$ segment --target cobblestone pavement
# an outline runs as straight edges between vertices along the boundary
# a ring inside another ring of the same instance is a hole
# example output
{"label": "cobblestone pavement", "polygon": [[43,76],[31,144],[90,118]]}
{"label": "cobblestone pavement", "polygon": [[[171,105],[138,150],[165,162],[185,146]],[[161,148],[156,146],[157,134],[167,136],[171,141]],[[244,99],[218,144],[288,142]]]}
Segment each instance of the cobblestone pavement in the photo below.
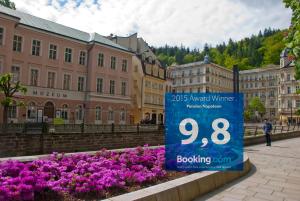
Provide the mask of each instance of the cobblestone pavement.
{"label": "cobblestone pavement", "polygon": [[300,201],[300,138],[291,139],[273,142],[271,148],[264,145],[258,145],[245,147],[245,151],[248,155],[253,166],[251,172],[246,176],[226,185],[223,187],[210,193],[203,197],[197,199],[194,201],[200,201],[204,200],[213,201],[249,201]]}

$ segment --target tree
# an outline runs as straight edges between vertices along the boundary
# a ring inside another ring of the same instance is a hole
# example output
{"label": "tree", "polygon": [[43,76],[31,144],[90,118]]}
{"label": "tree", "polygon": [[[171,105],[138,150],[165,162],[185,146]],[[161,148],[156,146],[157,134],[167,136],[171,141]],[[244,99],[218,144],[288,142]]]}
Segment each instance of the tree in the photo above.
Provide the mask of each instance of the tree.
{"label": "tree", "polygon": [[289,56],[293,58],[295,61],[296,69],[295,67],[296,75],[296,79],[300,79],[300,1],[298,0],[283,0],[284,3],[287,8],[291,8],[292,12],[291,25],[288,30],[286,34],[285,41],[287,49],[288,47],[291,51]]}
{"label": "tree", "polygon": [[250,114],[254,114],[258,113],[260,116],[261,119],[266,112],[266,109],[264,105],[261,101],[259,97],[253,97],[250,101],[248,106],[248,110],[252,113]]}
{"label": "tree", "polygon": [[0,5],[10,8],[16,10],[15,5],[15,3],[10,1],[11,0],[0,0]]}
{"label": "tree", "polygon": [[13,104],[15,101],[17,105],[23,105],[22,101],[16,101],[16,93],[20,92],[21,93],[25,94],[27,92],[27,88],[21,85],[20,82],[21,81],[13,82],[13,75],[11,74],[4,74],[0,76],[0,93],[2,93],[4,94],[4,98],[2,99],[1,97],[1,104],[3,107],[3,123],[6,124],[7,124],[8,118],[8,111],[9,107],[13,105]]}

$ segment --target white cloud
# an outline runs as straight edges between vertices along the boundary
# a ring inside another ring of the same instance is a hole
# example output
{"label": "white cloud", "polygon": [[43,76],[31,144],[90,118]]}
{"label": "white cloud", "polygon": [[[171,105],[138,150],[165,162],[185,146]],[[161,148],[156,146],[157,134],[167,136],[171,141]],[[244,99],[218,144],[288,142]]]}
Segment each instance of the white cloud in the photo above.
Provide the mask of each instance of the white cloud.
{"label": "white cloud", "polygon": [[285,9],[281,0],[206,0],[116,0],[99,0],[97,5],[94,0],[83,0],[78,7],[77,0],[68,0],[62,7],[59,0],[14,0],[18,9],[40,17],[48,19],[71,27],[89,32],[97,32],[103,35],[108,35],[111,33],[119,35],[127,35],[134,32],[138,32],[139,36],[143,37],[150,45],[159,46],[166,44],[175,45],[182,45],[193,47],[202,47],[205,42],[214,45],[226,41],[230,38],[237,40],[250,35],[258,33],[258,31],[268,27],[277,28],[287,28],[290,22],[291,10]]}

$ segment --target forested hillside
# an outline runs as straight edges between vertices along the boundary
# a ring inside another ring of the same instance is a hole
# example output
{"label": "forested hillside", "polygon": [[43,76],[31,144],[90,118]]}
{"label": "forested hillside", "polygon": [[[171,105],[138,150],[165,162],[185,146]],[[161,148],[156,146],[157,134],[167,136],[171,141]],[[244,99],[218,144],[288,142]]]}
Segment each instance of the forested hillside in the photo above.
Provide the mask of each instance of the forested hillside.
{"label": "forested hillside", "polygon": [[199,52],[199,49],[190,49],[183,46],[179,47],[172,47],[167,45],[163,47],[153,48],[155,53],[158,57],[163,65],[167,66],[171,65],[175,63],[179,64],[183,64],[198,61],[202,61],[205,55],[208,54],[213,62],[226,67],[231,68],[235,63],[242,69],[248,69],[260,67],[269,64],[279,64],[280,53],[284,47],[283,38],[283,31],[279,30],[273,30],[269,28],[259,32],[257,35],[253,35],[249,38],[245,38],[239,41],[234,41],[231,39],[226,43],[220,44],[215,47],[212,47],[206,44],[203,50]]}

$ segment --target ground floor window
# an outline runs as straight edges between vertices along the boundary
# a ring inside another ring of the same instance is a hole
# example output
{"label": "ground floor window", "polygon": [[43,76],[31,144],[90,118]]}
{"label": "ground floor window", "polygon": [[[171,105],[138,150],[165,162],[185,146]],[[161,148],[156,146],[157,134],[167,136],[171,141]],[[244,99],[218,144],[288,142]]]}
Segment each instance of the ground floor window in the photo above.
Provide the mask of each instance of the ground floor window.
{"label": "ground floor window", "polygon": [[62,107],[61,114],[61,118],[65,120],[68,120],[68,105],[64,104]]}
{"label": "ground floor window", "polygon": [[124,121],[122,122],[126,121],[126,113],[124,109],[121,109],[120,114],[120,121]]}
{"label": "ground floor window", "polygon": [[78,105],[76,109],[76,120],[83,120],[83,107],[80,105]]}
{"label": "ground floor window", "polygon": [[97,106],[96,109],[96,120],[99,121],[103,118],[101,117],[102,115],[101,107]]}
{"label": "ground floor window", "polygon": [[114,112],[110,107],[108,114],[108,119],[109,121],[113,121],[114,119]]}
{"label": "ground floor window", "polygon": [[37,111],[36,104],[34,102],[30,102],[28,105],[27,114],[27,118],[29,119],[33,119],[33,120],[37,118]]}
{"label": "ground floor window", "polygon": [[15,119],[13,118],[17,118],[17,107],[15,102],[14,101],[13,105],[8,107],[8,118]]}

